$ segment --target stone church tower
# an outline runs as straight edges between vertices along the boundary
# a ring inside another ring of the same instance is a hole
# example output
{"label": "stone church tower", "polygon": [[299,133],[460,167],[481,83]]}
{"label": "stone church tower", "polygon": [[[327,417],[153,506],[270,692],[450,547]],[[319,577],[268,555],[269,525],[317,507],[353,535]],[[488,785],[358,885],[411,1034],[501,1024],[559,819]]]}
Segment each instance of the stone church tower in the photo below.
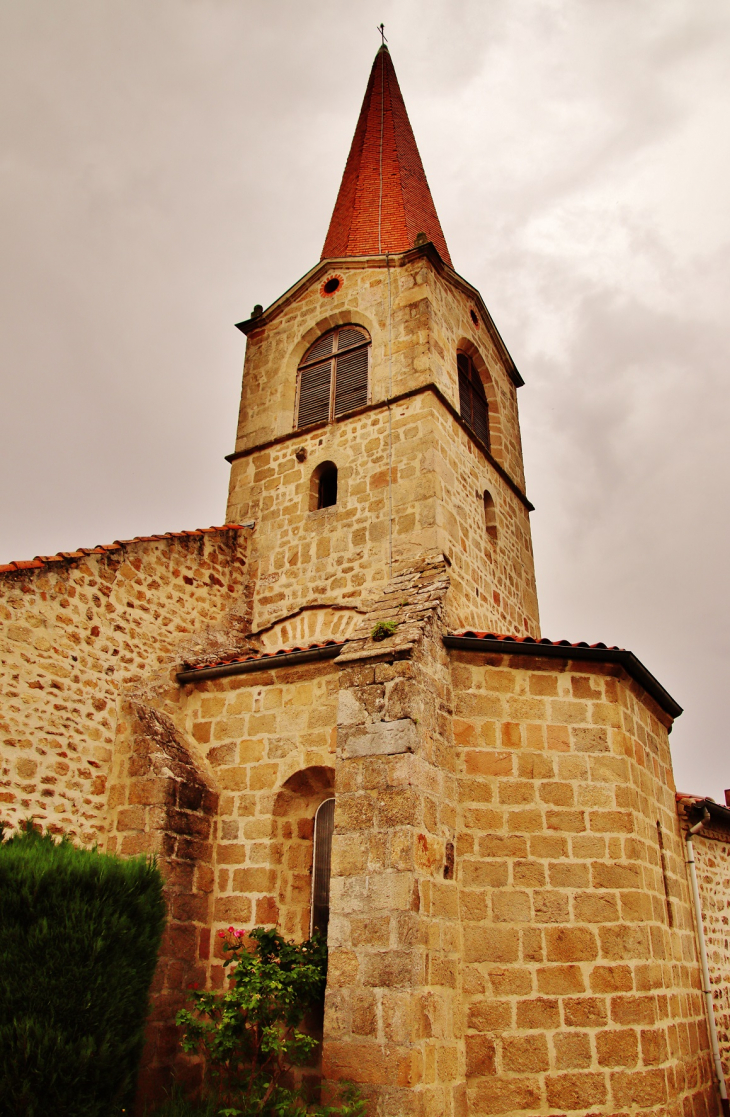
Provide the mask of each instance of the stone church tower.
{"label": "stone church tower", "polygon": [[[228,522],[257,521],[252,553],[259,581],[252,604],[255,630],[313,603],[355,606],[391,578],[399,565],[443,554],[451,576],[445,606],[450,626],[488,628],[508,634],[540,636],[516,394],[522,380],[477,290],[454,272],[387,47],[382,47],[375,61],[320,262],[270,307],[239,326],[248,337],[237,442],[232,462]],[[337,501],[322,509],[313,476],[329,462],[337,471]]]}
{"label": "stone church tower", "polygon": [[217,929],[271,922],[298,939],[326,928],[330,956],[321,1068],[325,1080],[353,1079],[370,1098],[370,1117],[629,1114],[702,1117],[718,1112],[668,740],[679,706],[634,655],[622,649],[541,639],[516,398],[521,379],[478,291],[454,271],[390,58],[385,46],[376,56],[321,260],[280,298],[239,325],[248,340],[225,526],[133,540],[0,567],[2,804],[10,822],[28,816],[122,854],[157,852],[165,869],[170,918],[158,974],[143,1086],[151,1091],[180,1063],[172,1021],[190,980],[223,983]]}

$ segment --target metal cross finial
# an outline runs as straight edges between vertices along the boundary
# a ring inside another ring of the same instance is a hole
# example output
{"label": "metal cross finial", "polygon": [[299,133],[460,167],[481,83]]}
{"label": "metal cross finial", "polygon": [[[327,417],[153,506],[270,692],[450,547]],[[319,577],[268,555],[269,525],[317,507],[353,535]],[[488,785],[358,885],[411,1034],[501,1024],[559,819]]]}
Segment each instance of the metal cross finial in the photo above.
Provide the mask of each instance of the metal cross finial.
{"label": "metal cross finial", "polygon": [[387,39],[384,34],[384,22],[377,26],[381,36],[382,42],[383,47],[387,41]]}

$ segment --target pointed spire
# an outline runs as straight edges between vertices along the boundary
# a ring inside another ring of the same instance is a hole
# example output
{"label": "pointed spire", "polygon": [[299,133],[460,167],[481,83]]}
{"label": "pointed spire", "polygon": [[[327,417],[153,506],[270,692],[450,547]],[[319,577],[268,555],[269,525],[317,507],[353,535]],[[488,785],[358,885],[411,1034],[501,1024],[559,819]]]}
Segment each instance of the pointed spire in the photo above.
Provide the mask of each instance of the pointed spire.
{"label": "pointed spire", "polygon": [[442,258],[451,266],[451,259],[433,201],[388,48],[384,43],[376,55],[321,258],[402,252],[412,248],[419,233],[425,233],[426,240],[433,242]]}

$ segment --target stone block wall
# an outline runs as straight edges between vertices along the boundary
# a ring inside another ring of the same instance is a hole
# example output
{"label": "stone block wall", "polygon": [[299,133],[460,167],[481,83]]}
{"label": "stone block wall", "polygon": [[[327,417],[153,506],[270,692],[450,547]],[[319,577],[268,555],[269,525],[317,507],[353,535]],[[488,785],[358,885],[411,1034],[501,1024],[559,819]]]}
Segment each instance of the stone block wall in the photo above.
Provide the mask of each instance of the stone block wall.
{"label": "stone block wall", "polygon": [[472,357],[484,382],[490,413],[490,448],[494,457],[523,492],[525,481],[516,387],[511,375],[499,335],[476,304],[467,284],[451,272],[439,272],[429,267],[418,272],[418,282],[423,285],[431,307],[431,367],[434,380],[457,410],[459,406],[458,382],[454,354],[461,349]]}
{"label": "stone block wall", "polygon": [[[211,784],[219,794],[214,862],[212,933],[231,924],[249,927],[259,924],[278,924],[283,933],[300,940],[309,935],[312,846],[312,822],[318,804],[333,794],[338,670],[328,661],[273,668],[263,663],[259,671],[186,685],[179,694],[178,710],[166,709],[211,774]],[[211,978],[217,987],[223,981],[219,958],[211,959]]]}
{"label": "stone block wall", "polygon": [[186,658],[235,650],[248,623],[246,552],[248,531],[232,527],[139,540],[0,569],[0,817],[13,825],[28,817],[89,844],[106,838],[106,805],[120,701],[170,686],[171,672]]}
{"label": "stone block wall", "polygon": [[[693,843],[706,946],[720,1051],[726,1081],[730,1079],[730,829],[712,822],[695,836]],[[686,803],[680,803],[679,815],[683,836],[688,826]]]}
{"label": "stone block wall", "polygon": [[[230,513],[257,522],[250,553],[250,568],[256,579],[253,601],[253,628],[257,630],[313,602],[364,605],[389,579],[391,545],[395,570],[412,565],[424,553],[445,553],[453,565],[446,607],[450,627],[539,635],[529,520],[524,504],[492,469],[466,433],[432,393],[427,391],[387,409],[368,412],[318,430],[299,432],[289,440],[237,460],[233,465]],[[310,511],[310,476],[322,461],[333,461],[338,469],[338,504]],[[486,532],[483,499],[485,487],[492,493],[497,507],[497,539]],[[389,458],[392,462],[392,492],[388,490]]]}
{"label": "stone block wall", "polygon": [[453,653],[454,731],[459,757],[461,807],[456,863],[463,931],[465,1040],[470,1112],[483,1114],[548,1111],[615,1113],[638,1109],[677,1115],[717,1113],[682,844],[675,809],[665,715],[617,668],[517,656],[477,656],[461,651]]}
{"label": "stone block wall", "polygon": [[[457,809],[455,757],[449,745],[448,664],[437,621],[448,583],[443,562],[396,578],[341,655],[335,826],[333,852],[329,972],[325,1017],[324,1072],[327,1077],[355,1079],[370,1095],[373,1113],[387,1117],[454,1115],[463,1112],[464,1094],[460,1017],[461,987],[458,897],[452,871]],[[369,637],[368,626],[378,619],[401,620],[394,635],[378,644]]]}
{"label": "stone block wall", "polygon": [[[115,805],[110,826],[109,848],[125,852],[156,852],[163,858],[169,919],[153,991],[154,1002],[142,1078],[142,1096],[159,1099],[173,1072],[194,1084],[201,1072],[198,1062],[181,1055],[174,1016],[185,1001],[189,983],[221,988],[224,982],[223,953],[218,932],[230,926],[277,925],[284,934],[299,941],[309,936],[314,813],[321,802],[333,794],[338,671],[329,661],[273,668],[266,664],[254,672],[172,688],[158,696],[158,704],[130,708],[126,733],[118,740],[110,799]],[[318,1080],[317,1063],[306,1072]]]}
{"label": "stone block wall", "polygon": [[[400,570],[347,615],[348,637],[337,657],[301,664],[263,660],[245,673],[178,684],[172,674],[184,659],[202,660],[242,649],[253,615],[246,530],[229,529],[176,540],[150,540],[4,575],[4,718],[12,717],[16,735],[4,741],[6,804],[124,854],[157,853],[164,871],[170,916],[158,972],[142,1084],[151,1093],[167,1084],[172,1066],[195,1082],[201,1067],[179,1053],[173,1019],[190,982],[223,984],[218,928],[272,923],[299,940],[309,933],[313,817],[322,800],[336,794],[328,984],[323,1053],[324,1073],[361,1081],[377,1117],[553,1112],[564,1114],[647,1112],[686,1117],[715,1113],[715,1098],[667,739],[668,718],[618,667],[444,649],[442,639],[454,567],[436,553]],[[716,978],[725,974],[726,873],[719,846],[697,842]],[[34,760],[51,796],[24,789],[18,760]],[[70,761],[106,778],[94,797],[89,790]],[[374,641],[374,624],[393,621],[393,633]]]}

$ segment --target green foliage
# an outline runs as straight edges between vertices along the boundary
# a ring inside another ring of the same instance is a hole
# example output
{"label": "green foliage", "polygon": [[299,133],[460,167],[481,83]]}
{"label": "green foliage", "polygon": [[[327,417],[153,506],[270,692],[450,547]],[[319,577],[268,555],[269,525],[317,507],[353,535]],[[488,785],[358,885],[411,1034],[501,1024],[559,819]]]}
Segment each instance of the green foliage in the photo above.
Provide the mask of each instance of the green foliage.
{"label": "green foliage", "polygon": [[156,866],[143,858],[126,860],[75,847],[67,838],[56,843],[49,834],[40,835],[29,822],[24,830],[0,844],[0,1117],[47,1117],[48,1113],[76,1117],[115,1117],[131,1107],[143,1042],[149,992],[165,918],[161,876]]}
{"label": "green foliage", "polygon": [[306,1112],[306,1107],[285,1083],[291,1067],[307,1065],[318,1041],[299,1029],[307,1010],[323,1002],[327,957],[325,941],[318,937],[298,945],[287,941],[277,931],[255,928],[248,937],[250,945],[245,944],[245,932],[230,928],[226,936],[228,986],[223,993],[192,990],[191,995],[195,1008],[178,1012],[177,1023],[183,1027],[183,1049],[189,1052],[200,1050],[205,1054],[207,1068],[222,1104],[221,1117],[281,1117]]}
{"label": "green foliage", "polygon": [[381,641],[395,634],[399,622],[395,621],[379,621],[374,627],[371,632],[371,639],[376,642]]}
{"label": "green foliage", "polygon": [[174,1088],[166,1101],[152,1111],[151,1117],[218,1117],[220,1106],[217,1100],[211,1097],[198,1101],[194,1101],[186,1097],[185,1093],[179,1088]]}
{"label": "green foliage", "polygon": [[[357,1087],[350,1083],[342,1083],[336,1104],[308,1106],[291,1091],[285,1092],[285,1096],[280,1096],[273,1111],[277,1117],[366,1117],[367,1104],[361,1096]],[[220,1102],[211,1096],[198,1101],[189,1100],[181,1090],[174,1089],[170,1097],[160,1106],[154,1110],[150,1117],[218,1117],[222,1114],[229,1113],[239,1114],[247,1112],[236,1108],[230,1109],[221,1109]],[[257,1114],[257,1109],[248,1113]]]}
{"label": "green foliage", "polygon": [[341,1084],[338,1104],[334,1105],[316,1106],[309,1110],[312,1117],[366,1117],[367,1111],[367,1102],[362,1096],[357,1086],[346,1082]]}

